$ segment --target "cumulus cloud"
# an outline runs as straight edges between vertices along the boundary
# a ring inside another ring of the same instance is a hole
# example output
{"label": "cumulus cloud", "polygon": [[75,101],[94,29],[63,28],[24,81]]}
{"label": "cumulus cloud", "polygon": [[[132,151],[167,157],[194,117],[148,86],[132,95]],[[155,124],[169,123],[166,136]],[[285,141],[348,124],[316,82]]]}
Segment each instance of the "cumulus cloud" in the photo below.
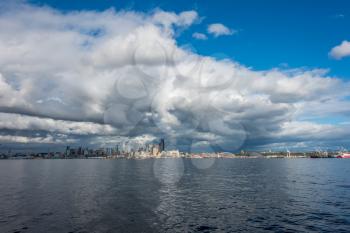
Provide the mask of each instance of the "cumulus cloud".
{"label": "cumulus cloud", "polygon": [[[233,151],[243,148],[255,148],[276,143],[300,143],[301,139],[306,143],[316,141],[312,133],[324,132],[318,143],[336,143],[332,131],[339,132],[339,126],[330,124],[326,126],[319,124],[311,118],[300,121],[311,110],[314,117],[328,111],[329,115],[349,115],[345,108],[338,107],[348,105],[349,82],[327,76],[326,70],[307,70],[303,69],[254,71],[232,60],[219,60],[212,57],[200,55],[179,46],[176,41],[175,31],[179,28],[188,27],[198,19],[198,14],[194,11],[175,13],[158,10],[148,14],[136,12],[108,10],[100,12],[92,11],[61,12],[51,8],[21,5],[0,12],[0,130],[0,143],[47,144],[112,145],[131,139],[135,144],[148,142],[163,137],[169,145],[185,150],[195,149],[195,145],[210,145],[214,150]],[[210,32],[217,36],[229,33],[221,29]],[[303,131],[308,125],[308,135]],[[349,133],[341,131],[342,137]]]}
{"label": "cumulus cloud", "polygon": [[339,60],[345,57],[350,56],[350,42],[345,40],[339,45],[338,45],[331,49],[331,51],[329,53],[330,57],[334,58]]}
{"label": "cumulus cloud", "polygon": [[192,37],[199,40],[207,40],[207,36],[205,34],[196,32],[192,34]]}
{"label": "cumulus cloud", "polygon": [[230,29],[224,25],[220,23],[213,23],[215,24],[210,24],[207,29],[208,33],[212,34],[216,37],[222,36],[225,35],[232,35],[236,33],[236,31],[232,29]]}

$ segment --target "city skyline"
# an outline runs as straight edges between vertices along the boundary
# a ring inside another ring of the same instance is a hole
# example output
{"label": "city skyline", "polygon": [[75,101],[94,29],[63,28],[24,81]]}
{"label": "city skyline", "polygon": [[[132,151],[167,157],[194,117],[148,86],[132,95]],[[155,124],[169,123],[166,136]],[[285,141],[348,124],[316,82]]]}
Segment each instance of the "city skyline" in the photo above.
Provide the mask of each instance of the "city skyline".
{"label": "city skyline", "polygon": [[[7,1],[0,3],[0,109],[0,152],[12,147],[22,151],[62,148],[67,145],[94,148],[115,145],[123,141],[146,144],[163,138],[170,147],[181,151],[232,152],[248,149],[260,151],[273,150],[311,151],[320,148],[324,150],[338,150],[349,147],[350,127],[350,87],[349,76],[350,36],[343,28],[350,25],[349,3],[342,1],[323,3],[315,7],[312,2],[284,4],[288,9],[275,1],[266,1],[266,12],[259,11],[259,1],[251,1],[255,7],[249,7],[242,0],[230,5],[193,1],[180,1],[177,6],[167,1],[161,4],[157,1],[142,3],[112,1],[108,2],[92,1],[85,4],[73,4],[69,1]],[[291,21],[293,14],[299,16]]]}

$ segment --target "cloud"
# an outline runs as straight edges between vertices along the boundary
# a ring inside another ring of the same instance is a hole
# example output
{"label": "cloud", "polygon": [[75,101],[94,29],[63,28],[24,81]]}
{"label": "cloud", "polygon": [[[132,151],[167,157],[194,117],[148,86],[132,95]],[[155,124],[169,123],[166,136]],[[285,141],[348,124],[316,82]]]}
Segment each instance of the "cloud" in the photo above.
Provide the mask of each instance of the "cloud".
{"label": "cloud", "polygon": [[207,36],[205,34],[196,32],[192,34],[192,37],[199,40],[207,40]]}
{"label": "cloud", "polygon": [[336,14],[332,16],[332,18],[337,19],[344,19],[345,17],[345,15],[340,13],[338,14]]}
{"label": "cloud", "polygon": [[345,40],[340,44],[341,45],[336,46],[330,50],[332,51],[329,52],[329,56],[335,59],[337,59],[339,60],[345,57],[350,56],[350,42]]}
{"label": "cloud", "polygon": [[166,12],[161,10],[157,10],[152,16],[152,20],[154,23],[163,25],[164,27],[169,28],[174,25],[177,26],[187,27],[194,23],[198,18],[198,13],[195,11],[185,11],[178,14],[177,14],[173,12]]}
{"label": "cloud", "polygon": [[[341,131],[340,126],[333,124],[325,126],[315,121],[317,117],[349,116],[346,110],[349,103],[347,98],[350,87],[348,82],[328,76],[325,70],[296,69],[292,70],[274,69],[262,71],[256,71],[229,59],[220,60],[209,56],[203,56],[178,45],[175,32],[196,22],[198,14],[193,11],[176,13],[157,10],[151,13],[108,10],[100,12],[90,11],[61,12],[52,8],[27,5],[16,6],[0,12],[0,52],[0,143],[20,143],[40,146],[44,144],[70,144],[96,146],[111,145],[131,139],[136,143],[144,143],[164,137],[167,145],[186,150],[195,149],[195,145],[210,145],[214,150],[233,151],[243,148],[262,148],[274,144],[292,145],[302,142],[309,145],[315,142],[324,145],[335,145],[337,141],[331,131],[338,132],[344,138],[348,137],[350,131]],[[302,130],[306,128],[315,133],[326,132],[319,138]]]}
{"label": "cloud", "polygon": [[216,37],[222,36],[225,35],[232,35],[236,33],[236,31],[232,29],[230,29],[224,25],[220,23],[213,23],[215,24],[210,24],[207,29],[208,33],[212,34]]}
{"label": "cloud", "polygon": [[4,143],[11,143],[30,144],[65,144],[74,142],[74,140],[63,140],[58,137],[55,137],[55,138],[50,135],[46,136],[47,137],[33,136],[29,137],[23,136],[0,135],[0,141]]}
{"label": "cloud", "polygon": [[89,122],[76,122],[72,121],[56,120],[48,118],[42,118],[36,117],[17,114],[4,113],[0,113],[0,129],[21,130],[31,130],[29,131],[41,130],[51,132],[56,132],[66,134],[89,135],[109,135],[117,133],[116,129],[109,125],[105,124],[100,124]]}

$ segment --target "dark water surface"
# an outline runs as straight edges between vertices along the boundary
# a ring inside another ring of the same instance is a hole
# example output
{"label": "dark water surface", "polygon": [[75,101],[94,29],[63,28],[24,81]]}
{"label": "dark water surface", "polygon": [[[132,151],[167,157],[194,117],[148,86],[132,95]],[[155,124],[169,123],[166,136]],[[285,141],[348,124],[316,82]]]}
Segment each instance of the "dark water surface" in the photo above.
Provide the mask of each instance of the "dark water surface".
{"label": "dark water surface", "polygon": [[94,160],[0,160],[0,232],[220,232],[287,232],[350,232],[350,159],[201,159],[192,160],[188,159],[128,160]]}

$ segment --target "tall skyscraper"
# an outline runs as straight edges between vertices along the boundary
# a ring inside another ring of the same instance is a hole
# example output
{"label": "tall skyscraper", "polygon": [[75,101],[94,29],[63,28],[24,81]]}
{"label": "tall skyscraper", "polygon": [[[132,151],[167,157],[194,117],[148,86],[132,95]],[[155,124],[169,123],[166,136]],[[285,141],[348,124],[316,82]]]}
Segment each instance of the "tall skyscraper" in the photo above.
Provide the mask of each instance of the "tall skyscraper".
{"label": "tall skyscraper", "polygon": [[164,139],[161,139],[159,144],[159,148],[160,152],[164,151],[165,149],[165,143]]}
{"label": "tall skyscraper", "polygon": [[65,155],[68,156],[70,155],[70,146],[67,146],[66,148]]}
{"label": "tall skyscraper", "polygon": [[82,155],[82,147],[79,147],[78,150],[77,154],[80,155]]}

